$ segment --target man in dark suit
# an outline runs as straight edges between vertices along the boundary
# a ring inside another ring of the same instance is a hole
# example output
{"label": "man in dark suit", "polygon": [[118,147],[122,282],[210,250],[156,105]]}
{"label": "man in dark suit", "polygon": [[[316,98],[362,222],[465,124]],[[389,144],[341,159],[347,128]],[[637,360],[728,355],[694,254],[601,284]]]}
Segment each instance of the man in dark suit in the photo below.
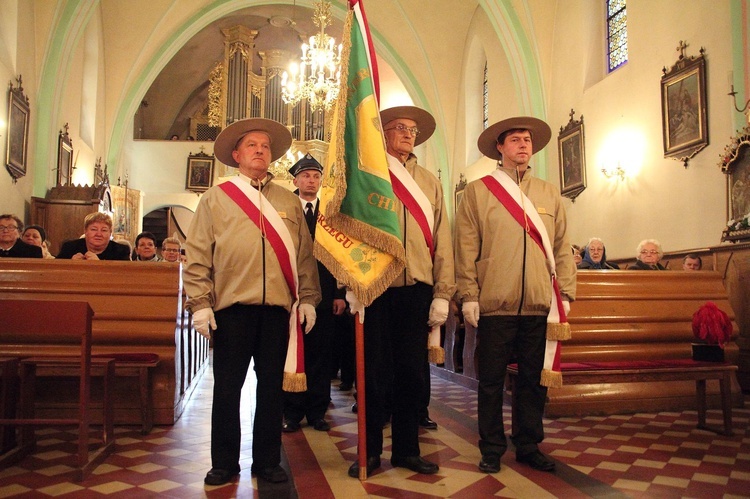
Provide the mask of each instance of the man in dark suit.
{"label": "man in dark suit", "polygon": [[[316,308],[317,318],[315,326],[304,338],[305,371],[307,380],[307,391],[299,393],[284,392],[284,418],[282,430],[287,433],[299,431],[301,419],[306,418],[308,425],[319,431],[328,431],[331,427],[325,419],[325,414],[330,402],[330,371],[332,340],[334,328],[334,315],[341,315],[346,307],[345,290],[337,288],[336,281],[327,268],[317,261],[322,299]],[[308,153],[290,168],[289,172],[294,176],[295,193],[299,196],[308,226],[314,241],[316,221],[319,210],[319,201],[317,194],[321,185],[323,166]]]}
{"label": "man in dark suit", "polygon": [[19,236],[23,228],[23,223],[18,217],[12,214],[4,214],[0,216],[0,257],[31,258],[43,258],[41,247],[33,246],[22,241]]}

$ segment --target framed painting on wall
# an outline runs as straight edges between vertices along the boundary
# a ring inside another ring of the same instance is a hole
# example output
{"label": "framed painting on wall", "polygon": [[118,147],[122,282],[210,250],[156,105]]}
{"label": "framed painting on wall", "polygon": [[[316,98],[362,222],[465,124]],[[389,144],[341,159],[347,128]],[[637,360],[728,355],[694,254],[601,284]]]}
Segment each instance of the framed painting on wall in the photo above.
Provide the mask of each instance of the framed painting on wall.
{"label": "framed painting on wall", "polygon": [[459,182],[455,185],[454,200],[454,211],[457,213],[460,203],[462,199],[464,190],[467,184],[466,179],[462,172],[459,177]]}
{"label": "framed painting on wall", "polygon": [[726,147],[719,165],[723,173],[727,174],[727,212],[729,220],[722,234],[721,242],[728,241],[737,242],[750,240],[750,124],[736,135]]}
{"label": "framed painting on wall", "polygon": [[28,98],[24,95],[21,75],[17,77],[18,87],[14,88],[12,82],[9,84],[8,99],[7,135],[6,154],[6,167],[14,182],[19,178],[26,175],[27,167],[27,156],[29,129],[29,120],[30,108]]}
{"label": "framed painting on wall", "polygon": [[703,47],[699,57],[685,57],[684,52],[687,45],[681,41],[679,49],[681,53],[676,63],[668,70],[664,67],[661,82],[661,92],[662,114],[664,157],[680,160],[686,168],[690,159],[708,145],[707,102],[706,91],[706,64]]}
{"label": "framed painting on wall", "polygon": [[201,152],[194,155],[191,153],[188,157],[186,184],[186,190],[197,192],[203,192],[207,190],[213,185],[214,165],[214,156],[205,154]]}
{"label": "framed painting on wall", "polygon": [[66,186],[71,184],[73,169],[73,150],[72,143],[68,131],[69,125],[67,122],[59,133],[58,142],[57,186]]}
{"label": "framed painting on wall", "polygon": [[561,191],[562,195],[573,200],[586,188],[586,175],[584,133],[583,115],[579,120],[574,120],[574,112],[571,108],[570,121],[561,128],[558,137],[558,145]]}

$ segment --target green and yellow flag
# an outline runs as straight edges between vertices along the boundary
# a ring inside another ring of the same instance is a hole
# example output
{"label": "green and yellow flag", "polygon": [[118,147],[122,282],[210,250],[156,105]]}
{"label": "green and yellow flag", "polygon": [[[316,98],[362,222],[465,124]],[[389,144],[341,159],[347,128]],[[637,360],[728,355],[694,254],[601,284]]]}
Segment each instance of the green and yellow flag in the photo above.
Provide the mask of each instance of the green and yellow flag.
{"label": "green and yellow flag", "polygon": [[350,288],[361,302],[366,306],[383,293],[405,266],[405,253],[394,205],[394,195],[390,178],[376,92],[377,72],[373,68],[374,56],[365,19],[359,5],[359,0],[350,0],[350,7],[344,27],[341,72],[341,84],[332,122],[332,134],[327,155],[320,197],[321,206],[315,237],[315,255],[341,283]]}

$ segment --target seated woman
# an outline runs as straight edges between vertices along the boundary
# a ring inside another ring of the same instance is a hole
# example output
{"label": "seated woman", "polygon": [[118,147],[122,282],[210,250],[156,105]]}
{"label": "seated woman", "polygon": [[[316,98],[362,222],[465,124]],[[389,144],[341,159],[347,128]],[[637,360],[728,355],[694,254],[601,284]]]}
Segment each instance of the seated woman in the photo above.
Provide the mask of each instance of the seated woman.
{"label": "seated woman", "polygon": [[111,240],[113,222],[110,216],[105,213],[96,212],[87,215],[84,221],[84,237],[63,243],[62,247],[57,257],[58,259],[91,260],[131,260],[128,247]]}
{"label": "seated woman", "polygon": [[23,231],[21,239],[28,244],[40,247],[42,250],[43,258],[48,259],[54,259],[55,257],[49,253],[46,238],[46,233],[42,227],[37,225],[28,225]]}
{"label": "seated woman", "polygon": [[606,261],[606,251],[602,240],[597,237],[592,237],[589,241],[584,250],[583,257],[581,263],[577,265],[577,269],[588,269],[599,270],[606,269],[619,270],[619,266]]}
{"label": "seated woman", "polygon": [[637,248],[637,260],[635,264],[627,267],[628,270],[666,270],[666,268],[659,263],[663,256],[663,252],[659,241],[652,239],[647,239],[640,242]]}

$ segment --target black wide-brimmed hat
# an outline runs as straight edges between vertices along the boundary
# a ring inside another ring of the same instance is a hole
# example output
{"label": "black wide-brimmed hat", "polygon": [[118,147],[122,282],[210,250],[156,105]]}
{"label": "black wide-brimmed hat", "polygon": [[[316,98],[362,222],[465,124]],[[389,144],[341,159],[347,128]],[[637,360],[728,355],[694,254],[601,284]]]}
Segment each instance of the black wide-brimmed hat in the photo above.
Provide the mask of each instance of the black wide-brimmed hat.
{"label": "black wide-brimmed hat", "polygon": [[232,156],[237,144],[242,137],[251,132],[258,131],[268,134],[271,140],[271,162],[275,161],[284,155],[292,143],[292,137],[290,131],[282,124],[273,120],[262,118],[250,118],[236,121],[221,131],[214,144],[214,153],[217,159],[226,165],[233,167],[239,166]]}
{"label": "black wide-brimmed hat", "polygon": [[551,137],[551,129],[545,122],[537,118],[525,116],[506,119],[498,122],[488,127],[479,137],[477,143],[479,150],[487,157],[498,160],[503,159],[496,146],[498,142],[498,138],[501,134],[510,130],[519,129],[529,130],[532,137],[532,155],[543,149],[548,143]]}
{"label": "black wide-brimmed hat", "polygon": [[419,145],[429,139],[434,132],[436,127],[436,123],[434,117],[428,112],[420,108],[413,106],[399,106],[380,111],[381,121],[383,126],[392,121],[398,119],[409,119],[415,121],[420,132],[415,138],[415,146]]}
{"label": "black wide-brimmed hat", "polygon": [[308,153],[293,165],[288,171],[292,176],[296,177],[300,173],[307,170],[314,170],[323,173],[323,167],[312,155]]}

